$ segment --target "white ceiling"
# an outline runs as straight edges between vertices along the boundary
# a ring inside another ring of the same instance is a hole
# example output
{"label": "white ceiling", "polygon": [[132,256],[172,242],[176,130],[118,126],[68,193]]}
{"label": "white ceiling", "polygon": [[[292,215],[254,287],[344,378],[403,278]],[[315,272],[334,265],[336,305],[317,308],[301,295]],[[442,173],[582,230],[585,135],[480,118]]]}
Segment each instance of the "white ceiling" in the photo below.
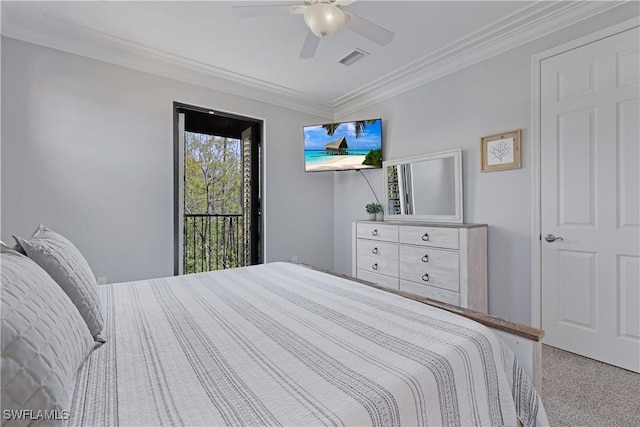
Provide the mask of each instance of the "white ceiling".
{"label": "white ceiling", "polygon": [[[345,8],[394,32],[396,37],[387,46],[380,46],[345,28],[334,35],[322,40],[313,59],[298,59],[307,30],[301,15],[287,15],[240,19],[232,12],[231,5],[280,4],[284,2],[210,1],[76,1],[64,2],[2,1],[2,34],[7,36],[245,96],[249,96],[327,116],[341,115],[512,48],[619,5],[624,2],[546,2],[514,1],[382,1],[360,0]],[[350,67],[337,62],[356,48],[369,52],[368,56]]]}

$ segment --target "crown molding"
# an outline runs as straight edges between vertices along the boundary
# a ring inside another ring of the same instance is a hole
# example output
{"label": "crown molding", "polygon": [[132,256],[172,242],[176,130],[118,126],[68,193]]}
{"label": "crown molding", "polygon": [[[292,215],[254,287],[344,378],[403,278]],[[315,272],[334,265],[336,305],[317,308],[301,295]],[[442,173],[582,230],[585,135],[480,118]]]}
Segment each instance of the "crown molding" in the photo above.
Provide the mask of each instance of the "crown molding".
{"label": "crown molding", "polygon": [[[329,102],[274,84],[156,49],[84,27],[75,25],[49,17],[35,4],[21,16],[13,16],[6,12],[2,14],[2,35],[11,38],[148,73],[192,84],[214,90],[271,104],[328,118],[333,117],[333,111]],[[33,24],[28,27],[15,23],[24,20]]]}
{"label": "crown molding", "polygon": [[[313,97],[291,89],[149,47],[88,28],[72,24],[46,15],[37,3],[33,3],[16,14],[2,13],[2,34],[8,37],[144,72],[185,82],[210,89],[332,119],[343,118],[357,111],[400,94],[547,35],[632,1],[541,1],[537,1],[519,11],[479,30],[370,83],[331,101]],[[30,21],[29,27],[19,24]]]}
{"label": "crown molding", "polygon": [[357,111],[423,85],[547,35],[617,7],[630,1],[581,1],[579,2],[536,2],[524,9],[452,43],[416,61],[341,97],[334,99],[331,104],[336,119],[343,118]]}

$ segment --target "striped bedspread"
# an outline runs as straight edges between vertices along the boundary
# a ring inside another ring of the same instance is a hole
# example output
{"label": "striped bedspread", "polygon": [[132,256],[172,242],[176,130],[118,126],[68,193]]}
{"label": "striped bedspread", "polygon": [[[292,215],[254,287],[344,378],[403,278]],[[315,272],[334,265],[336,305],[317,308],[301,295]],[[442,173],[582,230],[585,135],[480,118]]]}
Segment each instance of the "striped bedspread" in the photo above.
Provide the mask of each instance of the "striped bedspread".
{"label": "striped bedspread", "polygon": [[452,426],[489,425],[516,425],[518,416],[525,426],[548,424],[540,399],[510,351],[489,329],[466,318],[344,279],[288,263],[273,263],[231,270],[110,285],[100,287],[106,317],[105,344],[95,350],[78,375],[69,425],[103,426],[218,425],[274,425],[297,426],[332,425],[364,426],[437,425]]}

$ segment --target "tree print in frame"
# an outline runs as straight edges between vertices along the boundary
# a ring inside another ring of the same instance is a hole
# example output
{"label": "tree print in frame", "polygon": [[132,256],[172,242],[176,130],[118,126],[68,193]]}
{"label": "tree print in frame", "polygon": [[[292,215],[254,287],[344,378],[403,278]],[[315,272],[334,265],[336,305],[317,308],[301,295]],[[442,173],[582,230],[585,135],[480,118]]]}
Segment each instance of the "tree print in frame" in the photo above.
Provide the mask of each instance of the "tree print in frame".
{"label": "tree print in frame", "polygon": [[521,168],[521,130],[517,130],[481,138],[481,172],[485,172],[507,170]]}

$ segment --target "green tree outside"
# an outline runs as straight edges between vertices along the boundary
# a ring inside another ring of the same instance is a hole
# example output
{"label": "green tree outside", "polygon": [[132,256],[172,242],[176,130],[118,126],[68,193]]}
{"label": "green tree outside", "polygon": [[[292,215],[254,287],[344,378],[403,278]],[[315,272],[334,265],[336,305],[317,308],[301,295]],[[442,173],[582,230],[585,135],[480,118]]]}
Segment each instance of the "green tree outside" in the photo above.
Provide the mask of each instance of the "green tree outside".
{"label": "green tree outside", "polygon": [[184,228],[185,246],[184,251],[185,255],[184,272],[191,273],[228,268],[238,266],[242,259],[242,212],[242,149],[241,140],[196,133],[186,132],[184,166],[185,175],[184,198],[185,219]]}

